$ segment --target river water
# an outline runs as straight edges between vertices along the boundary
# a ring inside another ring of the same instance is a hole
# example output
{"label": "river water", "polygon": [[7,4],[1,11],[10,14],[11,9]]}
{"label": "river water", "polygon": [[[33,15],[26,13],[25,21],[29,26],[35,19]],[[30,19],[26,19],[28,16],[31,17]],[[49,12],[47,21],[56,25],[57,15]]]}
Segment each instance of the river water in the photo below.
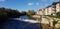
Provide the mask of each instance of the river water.
{"label": "river water", "polygon": [[38,27],[40,26],[34,23],[30,23],[18,20],[15,19],[15,21],[12,17],[11,19],[8,19],[5,23],[1,24],[0,23],[0,27],[4,27],[1,29],[42,29],[41,25],[40,27]]}

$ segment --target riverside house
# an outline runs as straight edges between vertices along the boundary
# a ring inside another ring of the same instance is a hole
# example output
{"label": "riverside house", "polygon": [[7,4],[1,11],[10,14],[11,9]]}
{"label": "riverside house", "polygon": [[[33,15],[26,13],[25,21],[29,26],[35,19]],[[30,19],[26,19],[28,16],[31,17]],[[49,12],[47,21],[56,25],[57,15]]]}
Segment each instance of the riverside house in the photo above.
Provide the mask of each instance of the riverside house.
{"label": "riverside house", "polygon": [[[36,14],[38,14],[38,15],[55,15],[57,12],[60,12],[60,1],[59,2],[54,2],[54,3],[52,3],[53,4],[47,7],[42,9],[39,9]],[[42,18],[41,23],[49,24],[50,23],[50,26],[53,26],[53,22],[52,21],[54,20],[51,18],[50,17],[47,17],[47,18]],[[57,20],[60,20],[60,19],[57,19]],[[55,25],[57,27],[57,25]],[[49,21],[51,21],[49,22]],[[58,26],[60,26],[58,25]],[[48,18],[48,19],[47,18]]]}
{"label": "riverside house", "polygon": [[41,9],[40,8],[37,12],[38,15],[41,15],[43,13],[45,15],[55,15],[55,13],[60,12],[60,1],[58,2],[51,3],[53,4],[45,8]]}

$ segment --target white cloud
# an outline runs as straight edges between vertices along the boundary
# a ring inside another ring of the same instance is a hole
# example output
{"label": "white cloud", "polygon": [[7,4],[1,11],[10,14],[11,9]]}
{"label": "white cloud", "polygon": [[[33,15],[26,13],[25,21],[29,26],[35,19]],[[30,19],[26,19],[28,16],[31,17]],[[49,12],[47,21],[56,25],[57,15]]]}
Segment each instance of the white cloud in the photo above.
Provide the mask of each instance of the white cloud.
{"label": "white cloud", "polygon": [[0,2],[6,1],[4,0],[0,0]]}
{"label": "white cloud", "polygon": [[39,5],[38,1],[36,4],[37,5]]}
{"label": "white cloud", "polygon": [[30,5],[30,6],[35,4],[31,2],[27,4]]}
{"label": "white cloud", "polygon": [[31,2],[27,4],[30,6],[33,5],[37,5],[38,7],[39,3],[40,2],[35,3]]}

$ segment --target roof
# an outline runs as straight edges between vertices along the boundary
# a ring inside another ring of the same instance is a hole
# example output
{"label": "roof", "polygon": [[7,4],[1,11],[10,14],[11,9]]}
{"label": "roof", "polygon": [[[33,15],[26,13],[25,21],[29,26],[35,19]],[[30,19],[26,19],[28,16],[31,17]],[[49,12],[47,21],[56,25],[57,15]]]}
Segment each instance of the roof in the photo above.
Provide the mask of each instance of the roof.
{"label": "roof", "polygon": [[53,2],[52,5],[57,5],[55,4],[60,3],[60,1],[56,2]]}
{"label": "roof", "polygon": [[49,6],[45,8],[48,8],[52,6],[52,5]]}
{"label": "roof", "polygon": [[42,11],[42,9],[39,9],[39,11]]}

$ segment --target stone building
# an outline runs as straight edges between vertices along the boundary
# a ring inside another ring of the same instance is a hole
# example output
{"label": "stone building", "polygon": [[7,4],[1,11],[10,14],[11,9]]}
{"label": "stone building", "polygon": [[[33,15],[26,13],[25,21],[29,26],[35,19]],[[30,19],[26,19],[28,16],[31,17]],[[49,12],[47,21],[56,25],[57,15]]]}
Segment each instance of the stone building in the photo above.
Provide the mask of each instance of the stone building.
{"label": "stone building", "polygon": [[60,12],[60,2],[57,2],[56,5],[56,12]]}
{"label": "stone building", "polygon": [[60,12],[60,1],[58,2],[51,3],[53,4],[45,8],[41,9],[40,8],[37,12],[37,14],[41,15],[43,13],[45,15],[54,15],[58,12]]}

